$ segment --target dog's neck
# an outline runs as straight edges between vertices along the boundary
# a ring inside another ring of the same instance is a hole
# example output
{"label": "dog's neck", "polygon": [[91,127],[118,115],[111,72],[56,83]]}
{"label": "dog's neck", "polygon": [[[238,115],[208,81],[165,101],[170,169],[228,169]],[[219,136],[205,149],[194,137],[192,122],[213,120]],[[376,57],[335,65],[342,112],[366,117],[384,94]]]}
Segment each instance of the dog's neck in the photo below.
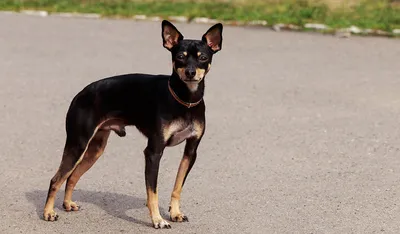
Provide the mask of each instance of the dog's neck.
{"label": "dog's neck", "polygon": [[170,86],[180,100],[185,101],[183,102],[193,103],[197,102],[203,98],[204,94],[204,86],[205,88],[204,82],[204,78],[197,84],[197,88],[195,89],[189,89],[188,85],[180,79],[178,74],[174,71],[171,76],[170,81]]}

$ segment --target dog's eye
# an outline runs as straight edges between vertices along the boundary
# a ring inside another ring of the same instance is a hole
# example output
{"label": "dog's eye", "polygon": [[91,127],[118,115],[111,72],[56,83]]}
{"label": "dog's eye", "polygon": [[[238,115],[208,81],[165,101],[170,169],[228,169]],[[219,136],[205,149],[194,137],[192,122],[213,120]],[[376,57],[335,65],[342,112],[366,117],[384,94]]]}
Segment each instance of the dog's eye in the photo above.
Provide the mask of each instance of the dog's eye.
{"label": "dog's eye", "polygon": [[177,59],[182,60],[186,57],[182,54],[178,54],[177,57]]}
{"label": "dog's eye", "polygon": [[202,55],[199,57],[200,62],[201,61],[206,61],[208,58],[206,56]]}

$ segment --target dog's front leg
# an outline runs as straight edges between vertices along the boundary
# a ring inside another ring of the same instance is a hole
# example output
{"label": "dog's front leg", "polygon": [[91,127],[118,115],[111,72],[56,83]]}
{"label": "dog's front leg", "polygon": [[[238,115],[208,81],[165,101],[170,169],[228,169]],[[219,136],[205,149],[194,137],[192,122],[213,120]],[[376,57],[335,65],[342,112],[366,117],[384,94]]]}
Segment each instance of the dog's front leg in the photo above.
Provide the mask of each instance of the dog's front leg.
{"label": "dog's front leg", "polygon": [[147,204],[150,214],[154,228],[158,229],[159,228],[171,228],[170,224],[162,218],[159,211],[157,182],[158,176],[159,166],[162,155],[163,154],[164,146],[161,147],[153,143],[156,142],[149,139],[148,145],[144,151],[145,157],[145,177],[147,193]]}
{"label": "dog's front leg", "polygon": [[183,214],[180,210],[180,200],[182,188],[188,175],[196,160],[197,154],[197,149],[201,139],[201,137],[191,138],[187,140],[185,147],[184,154],[182,159],[178,170],[174,187],[171,197],[170,208],[170,219],[175,222],[183,222],[188,221],[188,217]]}

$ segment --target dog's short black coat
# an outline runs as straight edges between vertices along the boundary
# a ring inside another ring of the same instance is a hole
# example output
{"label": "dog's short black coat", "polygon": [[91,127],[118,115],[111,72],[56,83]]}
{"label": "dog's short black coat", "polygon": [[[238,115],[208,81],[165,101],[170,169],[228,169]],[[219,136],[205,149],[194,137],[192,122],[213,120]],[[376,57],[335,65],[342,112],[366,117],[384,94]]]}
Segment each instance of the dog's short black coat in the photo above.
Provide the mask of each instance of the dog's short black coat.
{"label": "dog's short black coat", "polygon": [[210,68],[213,54],[220,50],[222,45],[222,24],[213,25],[203,36],[201,40],[184,40],[182,34],[170,22],[163,20],[162,25],[162,32],[163,46],[171,52],[173,67],[172,75],[126,74],[103,79],[92,83],[87,86],[73,98],[66,117],[66,129],[67,137],[60,167],[51,181],[44,211],[44,219],[50,221],[57,221],[58,215],[53,211],[55,197],[57,192],[66,179],[67,181],[63,207],[68,211],[74,211],[79,210],[79,206],[72,200],[72,192],[80,177],[93,165],[103,152],[111,131],[122,137],[126,135],[125,126],[135,126],[149,141],[144,151],[145,157],[145,179],[147,191],[147,204],[153,224],[155,228],[170,228],[170,224],[161,217],[158,206],[157,181],[160,160],[165,147],[177,145],[186,140],[184,155],[180,164],[171,198],[170,209],[170,220],[179,222],[188,221],[187,216],[183,215],[179,208],[180,194],[184,183],[197,157],[197,148],[203,136],[205,129],[204,78]]}

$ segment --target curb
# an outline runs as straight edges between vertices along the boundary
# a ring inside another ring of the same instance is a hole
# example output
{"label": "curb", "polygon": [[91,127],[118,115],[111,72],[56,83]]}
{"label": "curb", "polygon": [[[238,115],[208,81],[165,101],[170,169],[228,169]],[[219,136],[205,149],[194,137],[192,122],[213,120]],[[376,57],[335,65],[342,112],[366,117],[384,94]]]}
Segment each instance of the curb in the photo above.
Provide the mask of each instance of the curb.
{"label": "curb", "polygon": [[63,17],[71,18],[73,17],[78,18],[82,18],[97,19],[101,18],[101,15],[99,14],[95,14],[89,13],[85,14],[77,13],[67,13],[60,12],[62,13],[51,13],[50,16]]}
{"label": "curb", "polygon": [[[324,24],[314,23],[308,23],[301,26],[297,25],[278,23],[280,24],[269,25],[267,21],[263,20],[256,20],[247,22],[241,21],[227,21],[214,19],[203,17],[198,17],[191,19],[185,16],[170,16],[165,18],[170,21],[180,23],[212,24],[220,22],[230,26],[240,26],[263,27],[269,28],[277,32],[284,31],[309,31],[327,34],[331,34],[341,38],[347,38],[353,35],[374,36],[393,37],[400,36],[400,29],[394,29],[390,32],[381,30],[371,29],[363,29],[353,25],[348,28],[344,28],[334,29]],[[50,16],[70,18],[84,18],[89,19],[112,18],[125,18],[137,21],[151,21],[158,22],[163,20],[164,18],[155,16],[139,15],[134,15],[130,17],[112,17],[102,16],[101,14],[89,13],[58,12],[52,12],[37,10],[21,10],[20,12],[14,11],[0,11],[0,13],[7,14],[22,14],[41,17],[46,17]]]}

